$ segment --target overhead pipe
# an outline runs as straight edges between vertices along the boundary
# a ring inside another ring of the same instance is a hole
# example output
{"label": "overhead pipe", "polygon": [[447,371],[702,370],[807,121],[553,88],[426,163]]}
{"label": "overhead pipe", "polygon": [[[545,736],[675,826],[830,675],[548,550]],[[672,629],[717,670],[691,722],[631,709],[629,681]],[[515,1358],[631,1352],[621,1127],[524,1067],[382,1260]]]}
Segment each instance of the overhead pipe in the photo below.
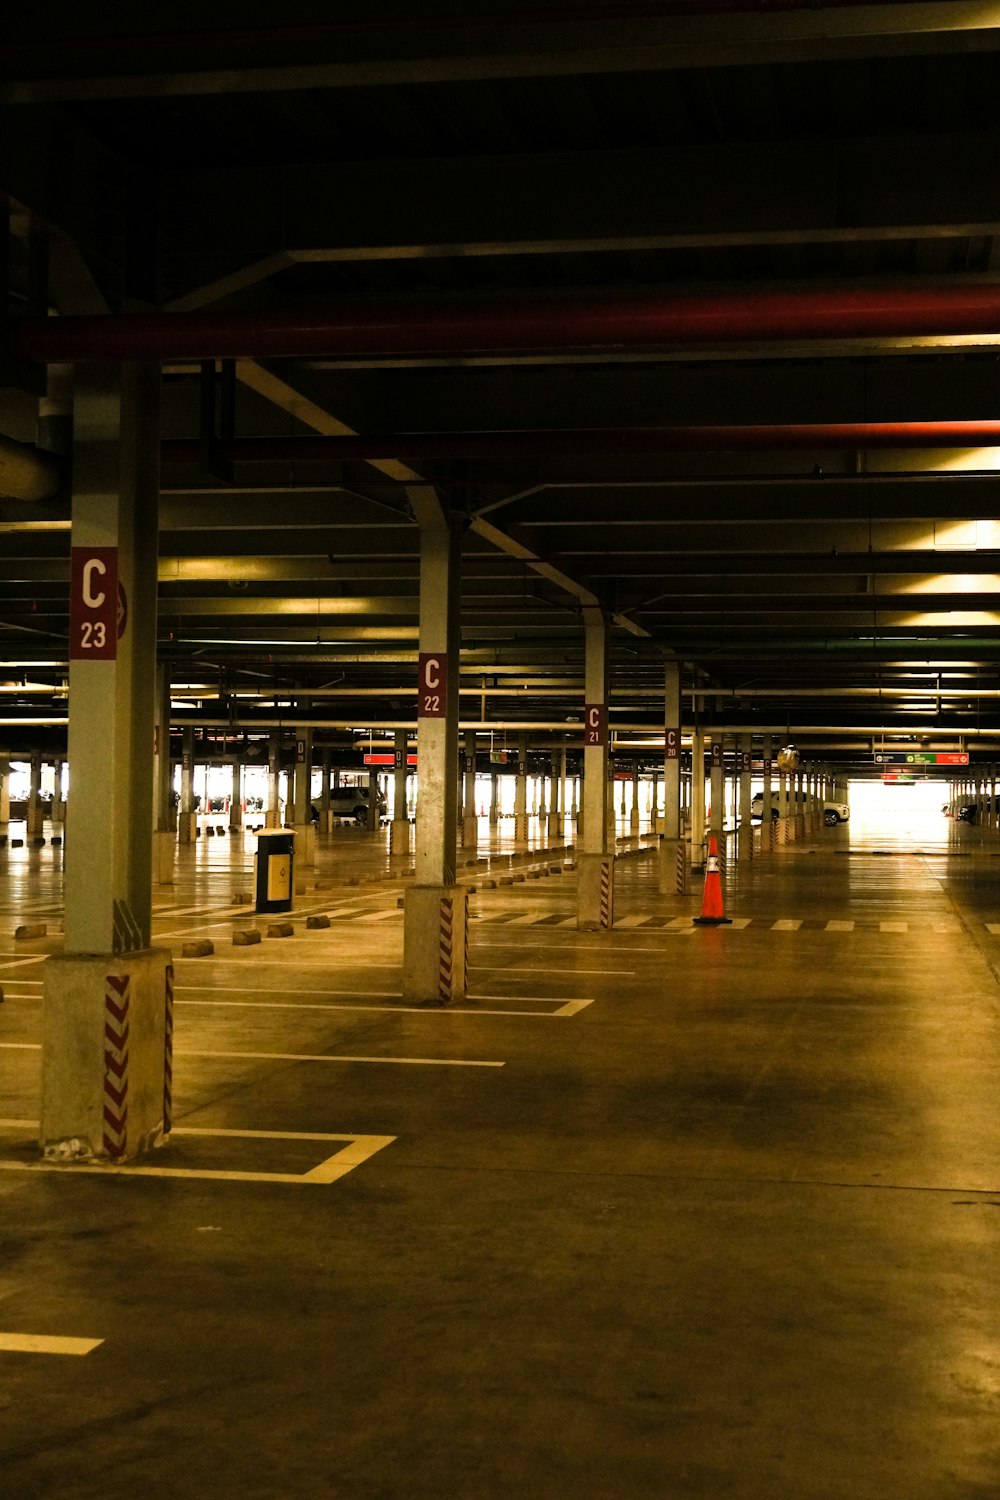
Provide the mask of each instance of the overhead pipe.
{"label": "overhead pipe", "polygon": [[[521,456],[630,455],[681,452],[746,452],[829,449],[861,449],[974,448],[1000,445],[1000,420],[965,421],[671,426],[654,428],[559,429],[356,435],[340,437],[240,438],[216,443],[214,452],[226,463],[329,462],[397,458],[431,460],[517,457]],[[162,458],[167,463],[199,463],[201,451],[198,440],[172,439],[162,443]]]}
{"label": "overhead pipe", "polygon": [[674,296],[660,292],[564,295],[559,297],[376,301],[324,307],[26,319],[9,322],[4,340],[7,353],[19,358],[41,362],[95,360],[169,361],[220,358],[238,359],[526,353],[547,350],[577,350],[881,337],[894,338],[1000,334],[1000,283],[866,289],[747,291]]}

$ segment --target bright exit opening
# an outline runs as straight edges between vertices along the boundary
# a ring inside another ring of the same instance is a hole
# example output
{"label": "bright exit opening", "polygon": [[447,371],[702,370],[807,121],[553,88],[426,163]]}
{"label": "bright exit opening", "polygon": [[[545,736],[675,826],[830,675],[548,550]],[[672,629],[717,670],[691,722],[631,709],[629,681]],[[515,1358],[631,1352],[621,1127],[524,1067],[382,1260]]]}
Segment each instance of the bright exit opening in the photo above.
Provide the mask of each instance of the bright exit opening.
{"label": "bright exit opening", "polygon": [[945,817],[942,807],[950,801],[951,784],[943,778],[890,783],[873,780],[852,780],[849,785],[851,843],[887,841],[919,848],[948,838],[952,820]]}

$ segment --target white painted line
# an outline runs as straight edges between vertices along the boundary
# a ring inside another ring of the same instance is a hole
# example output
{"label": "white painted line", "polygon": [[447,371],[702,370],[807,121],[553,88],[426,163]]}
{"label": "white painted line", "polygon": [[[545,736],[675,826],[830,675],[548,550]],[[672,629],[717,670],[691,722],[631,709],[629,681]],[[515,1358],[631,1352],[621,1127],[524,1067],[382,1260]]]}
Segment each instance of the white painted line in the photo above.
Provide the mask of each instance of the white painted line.
{"label": "white painted line", "polygon": [[692,919],[689,915],[688,917],[678,916],[669,921],[661,931],[677,931],[689,928],[692,924]]}
{"label": "white painted line", "polygon": [[275,1053],[243,1051],[220,1051],[183,1048],[175,1051],[175,1056],[210,1058],[291,1061],[305,1061],[325,1063],[352,1063],[398,1065],[415,1065],[457,1067],[501,1068],[507,1065],[502,1061],[460,1060],[452,1059],[350,1055]]}
{"label": "white painted line", "polygon": [[552,1014],[558,1018],[567,1018],[572,1016],[593,1003],[593,999],[583,999],[575,1001],[569,1001],[558,1010]]}
{"label": "white painted line", "polygon": [[614,978],[623,976],[634,977],[637,971],[633,970],[601,968],[597,969],[568,967],[564,968],[544,967],[529,965],[494,966],[476,963],[475,968],[492,974],[531,973],[539,976],[550,975],[568,976],[579,975],[601,975]]}
{"label": "white painted line", "polygon": [[35,955],[35,956],[9,961],[0,962],[0,970],[6,970],[44,962],[49,955]]}
{"label": "white painted line", "polygon": [[178,1004],[220,1008],[235,1008],[264,1011],[275,1009],[292,1010],[312,1010],[334,1013],[343,1011],[360,1012],[372,1012],[387,1016],[398,1014],[413,1014],[436,1018],[453,1015],[503,1015],[530,1018],[540,1015],[545,1019],[554,1015],[574,1014],[566,1006],[582,1007],[593,1003],[592,999],[562,1002],[558,997],[542,997],[498,996],[494,997],[480,997],[499,1001],[504,999],[508,1004],[535,1003],[557,1004],[564,1008],[554,1012],[523,1012],[507,1009],[482,1010],[453,1005],[438,1007],[391,1005],[387,1007],[354,1003],[273,1002],[231,1001],[206,999],[184,1000]]}
{"label": "white painted line", "polygon": [[907,933],[910,925],[906,922],[894,921],[880,921],[879,928],[881,933]]}
{"label": "white painted line", "polygon": [[614,924],[616,928],[627,929],[636,928],[646,923],[651,919],[647,915],[640,916],[632,915],[616,920]]}
{"label": "white painted line", "polygon": [[802,925],[802,920],[798,919],[781,919],[773,923],[770,930],[775,931],[796,931],[800,929]]}
{"label": "white painted line", "polygon": [[104,1339],[94,1339],[9,1333],[0,1333],[0,1352],[33,1353],[56,1355],[83,1356],[88,1354],[103,1343]]}
{"label": "white painted line", "polygon": [[577,923],[577,917],[571,917],[569,918],[565,918],[554,924],[551,924],[555,927],[560,928],[576,927]]}
{"label": "white painted line", "polygon": [[994,935],[1000,935],[1000,924],[996,923],[985,923],[986,927],[989,932]]}
{"label": "white painted line", "polygon": [[852,920],[829,920],[826,925],[825,930],[829,932],[849,932],[855,930],[855,922]]}
{"label": "white painted line", "polygon": [[733,918],[728,925],[734,930],[744,930],[750,926],[753,918]]}
{"label": "white painted line", "polygon": [[552,912],[540,912],[514,917],[510,919],[506,925],[517,926],[533,926],[552,916]]}
{"label": "white painted line", "polygon": [[395,908],[387,911],[381,911],[360,916],[355,920],[360,923],[373,923],[383,921],[390,918],[402,917],[403,913],[401,909]]}
{"label": "white painted line", "polygon": [[[213,994],[218,993],[273,995],[288,995],[293,986],[289,985],[279,988],[250,987],[246,985],[238,986],[222,986],[211,984],[204,985],[175,985],[175,994],[209,992]],[[397,999],[399,991],[371,992],[354,988],[345,990],[323,989],[318,991],[302,990],[302,994],[321,996],[342,996],[349,999]]]}
{"label": "white painted line", "polygon": [[0,1044],[0,1049],[5,1050],[41,1050],[41,1044],[37,1043],[22,1043],[4,1042]]}
{"label": "white painted line", "polygon": [[[69,1172],[74,1175],[83,1172],[105,1175],[188,1178],[207,1180],[283,1183],[298,1185],[328,1185],[338,1180],[395,1140],[395,1136],[358,1135],[176,1127],[170,1134],[302,1141],[345,1142],[341,1149],[304,1173],[255,1172],[107,1164],[0,1161],[0,1170]],[[10,1122],[0,1121],[0,1125],[14,1124],[37,1128],[37,1122]],[[82,1350],[61,1352],[90,1352]]]}

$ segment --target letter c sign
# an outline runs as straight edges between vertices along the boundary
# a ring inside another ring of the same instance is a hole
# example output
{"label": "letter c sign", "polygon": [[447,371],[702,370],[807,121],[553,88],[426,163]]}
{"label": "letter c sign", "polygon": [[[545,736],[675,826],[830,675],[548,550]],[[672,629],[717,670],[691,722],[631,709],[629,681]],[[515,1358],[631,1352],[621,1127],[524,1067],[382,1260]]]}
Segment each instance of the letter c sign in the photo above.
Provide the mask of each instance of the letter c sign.
{"label": "letter c sign", "polygon": [[680,736],[680,731],[676,728],[669,728],[665,730],[665,760],[676,760],[679,758]]}
{"label": "letter c sign", "polygon": [[419,676],[418,697],[418,718],[445,718],[448,690],[448,658],[446,653],[418,653]]}
{"label": "letter c sign", "polygon": [[71,552],[71,583],[69,660],[112,661],[116,659],[119,630],[119,592],[117,571],[118,549],[113,547],[72,547]]}
{"label": "letter c sign", "polygon": [[584,726],[584,741],[586,747],[600,747],[607,744],[607,710],[605,704],[585,705]]}

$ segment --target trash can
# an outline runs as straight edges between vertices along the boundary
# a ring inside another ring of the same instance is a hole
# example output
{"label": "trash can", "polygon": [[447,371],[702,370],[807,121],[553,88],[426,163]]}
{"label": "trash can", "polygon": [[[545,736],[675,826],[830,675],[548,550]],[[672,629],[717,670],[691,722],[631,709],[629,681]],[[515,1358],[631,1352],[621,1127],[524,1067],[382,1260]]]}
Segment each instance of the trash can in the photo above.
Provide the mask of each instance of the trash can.
{"label": "trash can", "polygon": [[258,914],[291,911],[294,891],[294,832],[283,829],[263,829],[258,831],[254,868],[255,907]]}

